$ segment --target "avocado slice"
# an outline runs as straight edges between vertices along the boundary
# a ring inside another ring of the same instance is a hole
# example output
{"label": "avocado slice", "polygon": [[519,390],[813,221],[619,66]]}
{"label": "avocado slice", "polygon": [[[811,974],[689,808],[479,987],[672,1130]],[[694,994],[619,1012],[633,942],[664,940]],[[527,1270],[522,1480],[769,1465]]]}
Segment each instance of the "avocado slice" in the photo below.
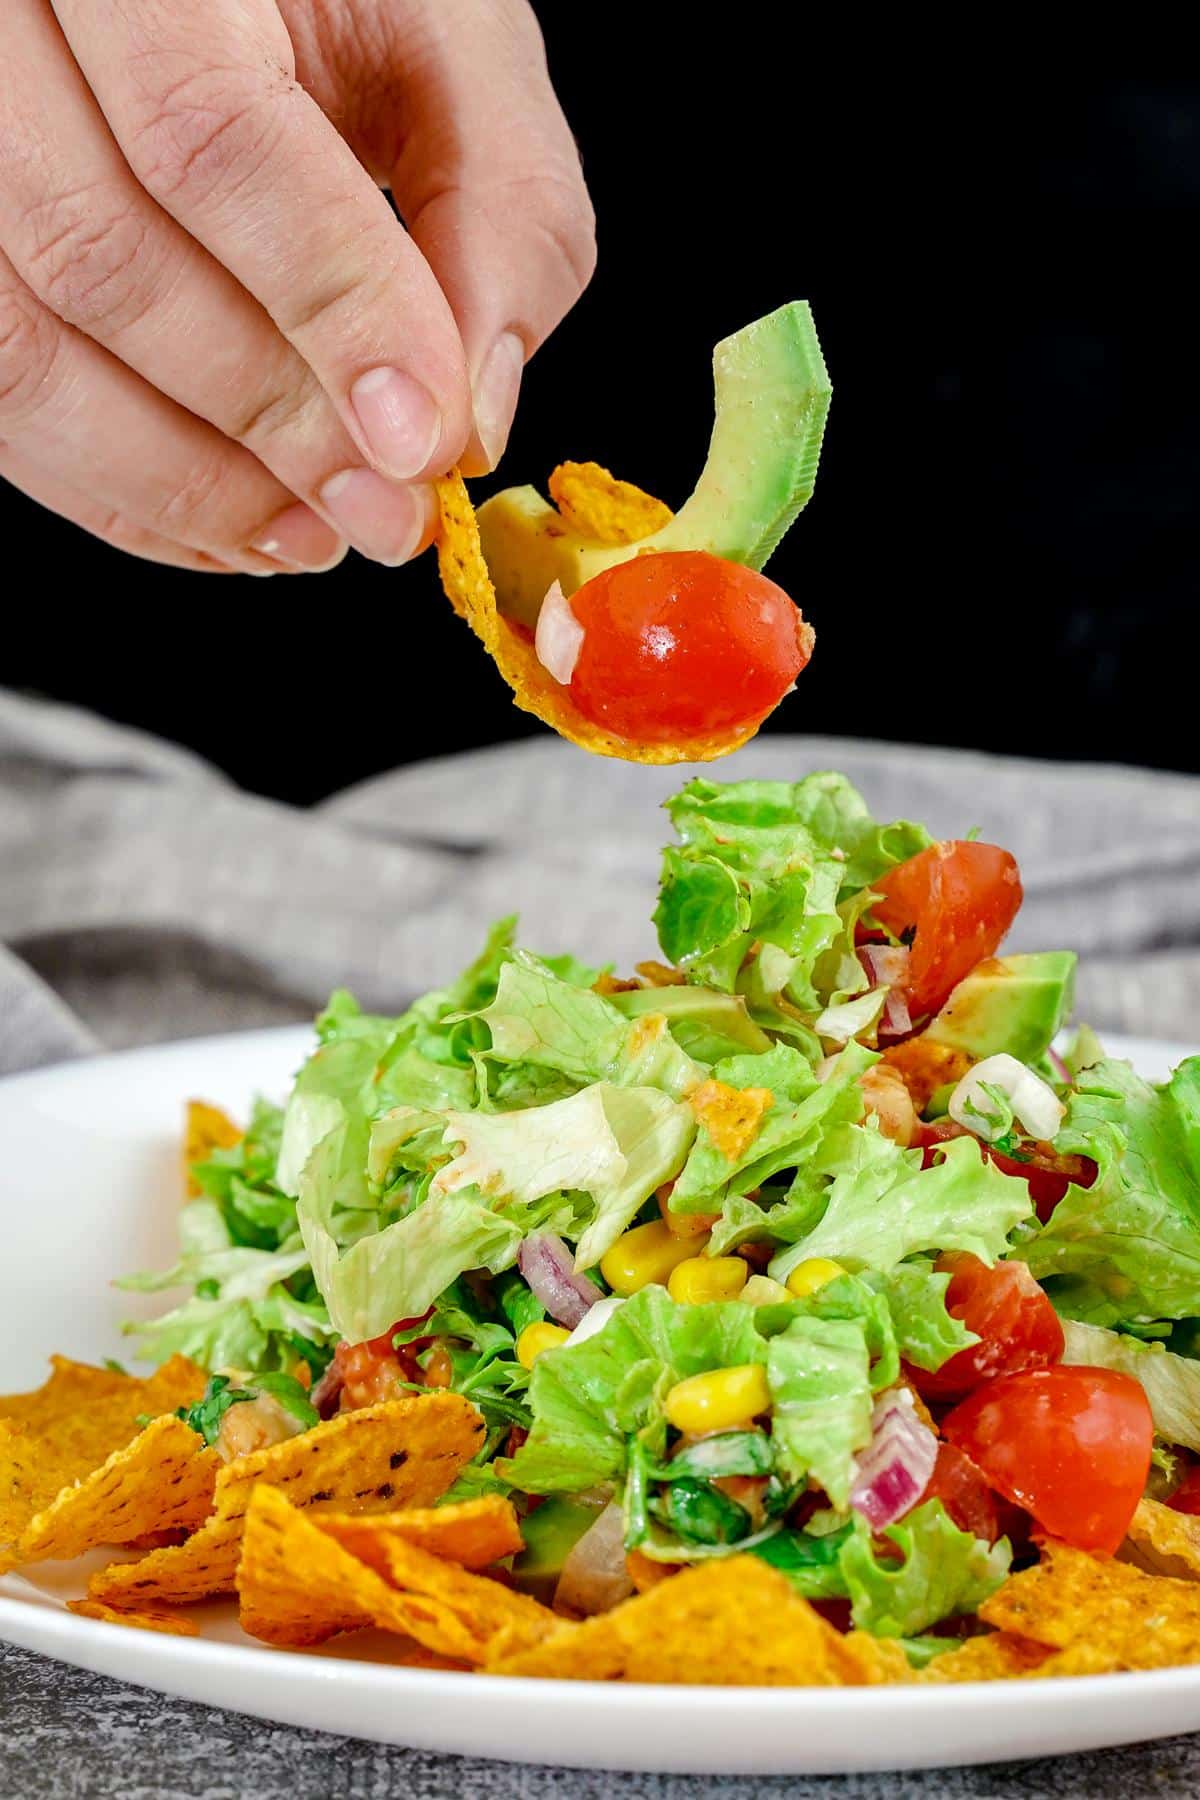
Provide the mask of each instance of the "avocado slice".
{"label": "avocado slice", "polygon": [[808,303],[796,300],[720,342],[713,352],[715,420],[706,463],[692,495],[667,526],[632,545],[612,545],[585,538],[567,526],[557,510],[530,485],[504,490],[485,503],[477,513],[482,547],[503,614],[533,628],[546,590],[557,580],[568,597],[594,575],[639,553],[700,549],[759,571],[812,494],[831,389]]}
{"label": "avocado slice", "polygon": [[683,985],[625,991],[608,996],[609,1004],[630,1019],[652,1014],[663,1014],[673,1037],[692,1058],[711,1064],[738,1053],[762,1053],[772,1048],[772,1041],[749,1016],[743,996],[726,994],[704,988]]}
{"label": "avocado slice", "polygon": [[515,1586],[550,1606],[566,1559],[575,1544],[598,1518],[604,1503],[587,1503],[557,1495],[547,1499],[522,1518],[520,1527],[526,1548],[513,1560],[512,1573]]}
{"label": "avocado slice", "polygon": [[1036,1062],[1045,1052],[1070,1013],[1074,996],[1075,953],[1062,951],[1010,955],[982,961],[954,990],[923,1035],[930,1040],[965,1052],[977,1060],[1003,1051],[1026,1063]]}

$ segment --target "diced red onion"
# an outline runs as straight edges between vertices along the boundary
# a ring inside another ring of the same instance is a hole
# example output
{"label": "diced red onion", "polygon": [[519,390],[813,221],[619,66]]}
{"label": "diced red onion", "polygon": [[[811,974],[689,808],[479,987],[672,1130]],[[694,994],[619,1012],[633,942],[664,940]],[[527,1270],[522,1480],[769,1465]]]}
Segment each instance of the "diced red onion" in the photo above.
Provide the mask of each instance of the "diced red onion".
{"label": "diced red onion", "polygon": [[1047,1057],[1060,1083],[1069,1086],[1073,1084],[1073,1078],[1070,1070],[1064,1060],[1053,1048],[1048,1048]]}
{"label": "diced red onion", "polygon": [[569,687],[583,641],[584,630],[563,593],[560,583],[556,580],[547,591],[539,611],[535,635],[535,651],[538,659],[558,684]]}
{"label": "diced red onion", "polygon": [[344,1374],[339,1358],[335,1356],[328,1365],[310,1392],[309,1399],[314,1408],[322,1419],[332,1418],[338,1409],[344,1384]]}
{"label": "diced red onion", "polygon": [[914,1029],[908,1006],[903,994],[897,988],[890,988],[879,1023],[878,1032],[879,1037],[898,1038],[908,1035]]}
{"label": "diced red onion", "polygon": [[917,1416],[911,1393],[903,1387],[886,1390],[877,1401],[872,1416],[872,1441],[857,1459],[857,1472],[850,1496],[850,1504],[877,1531],[897,1521],[919,1500],[929,1483],[937,1456],[937,1437]]}
{"label": "diced red onion", "polygon": [[907,978],[910,956],[910,950],[903,946],[892,946],[881,944],[864,944],[858,950],[859,958],[872,985],[903,986]]}
{"label": "diced red onion", "polygon": [[623,1510],[616,1501],[611,1501],[576,1542],[566,1556],[555,1594],[555,1607],[585,1616],[609,1610],[632,1593],[633,1585],[626,1563]]}
{"label": "diced red onion", "polygon": [[592,1306],[602,1297],[600,1289],[588,1277],[575,1274],[572,1253],[560,1237],[550,1232],[539,1232],[525,1238],[518,1253],[518,1267],[533,1292],[555,1321],[570,1328],[577,1326]]}

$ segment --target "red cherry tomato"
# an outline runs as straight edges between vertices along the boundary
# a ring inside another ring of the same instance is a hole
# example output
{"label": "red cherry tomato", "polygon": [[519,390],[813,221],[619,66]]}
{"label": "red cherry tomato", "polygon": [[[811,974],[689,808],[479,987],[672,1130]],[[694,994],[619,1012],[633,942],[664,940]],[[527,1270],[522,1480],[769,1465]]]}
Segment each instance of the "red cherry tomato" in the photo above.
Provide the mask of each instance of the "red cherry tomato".
{"label": "red cherry tomato", "polygon": [[1200,1465],[1193,1465],[1185,1474],[1180,1484],[1166,1503],[1172,1509],[1192,1515],[1200,1515]]}
{"label": "red cherry tomato", "polygon": [[1029,1511],[1048,1533],[1083,1550],[1110,1555],[1118,1549],[1142,1494],[1149,1469],[1154,1430],[1149,1404],[1139,1383],[1129,1376],[1109,1369],[1061,1365],[1002,1377],[977,1389],[946,1416],[941,1425],[945,1438],[971,1457],[995,1490]]}
{"label": "red cherry tomato", "polygon": [[937,1458],[930,1480],[918,1504],[939,1498],[952,1521],[960,1529],[993,1544],[1001,1534],[996,1501],[988,1484],[980,1471],[963,1452],[943,1440],[938,1446]]}
{"label": "red cherry tomato", "polygon": [[[1093,1160],[1079,1154],[1055,1152],[1049,1145],[1032,1142],[1025,1144],[1023,1152],[1028,1161],[1006,1155],[981,1140],[982,1153],[1005,1173],[1026,1178],[1038,1217],[1044,1224],[1072,1183],[1087,1189],[1097,1177],[1097,1166]],[[947,1118],[919,1126],[918,1142],[923,1151],[923,1167],[931,1167],[938,1146],[953,1138],[969,1134],[966,1128]]]}
{"label": "red cherry tomato", "polygon": [[585,632],[569,686],[573,702],[587,719],[622,736],[644,742],[682,741],[757,723],[778,704],[811,655],[815,635],[789,597],[765,576],[702,551],[638,555],[599,574],[575,592],[568,603]]}
{"label": "red cherry tomato", "polygon": [[951,992],[980,961],[995,954],[1021,905],[1023,894],[1018,867],[1010,853],[990,844],[952,840],[934,845],[872,882],[872,887],[884,896],[872,906],[875,919],[897,938],[912,939],[905,994],[914,1019],[938,1011]]}
{"label": "red cherry tomato", "polygon": [[973,1254],[964,1252],[943,1255],[936,1266],[952,1273],[946,1292],[946,1309],[979,1337],[979,1342],[956,1353],[935,1373],[913,1368],[908,1376],[926,1400],[943,1401],[962,1398],[987,1380],[1027,1369],[1046,1367],[1061,1361],[1064,1349],[1064,1332],[1050,1300],[1022,1262],[1012,1260],[989,1267]]}

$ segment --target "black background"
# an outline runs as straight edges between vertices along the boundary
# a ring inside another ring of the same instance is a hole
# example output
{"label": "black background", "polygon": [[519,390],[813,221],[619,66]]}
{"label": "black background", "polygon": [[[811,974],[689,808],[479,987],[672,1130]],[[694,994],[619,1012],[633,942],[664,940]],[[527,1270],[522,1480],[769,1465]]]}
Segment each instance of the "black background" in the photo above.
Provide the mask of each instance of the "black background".
{"label": "black background", "polygon": [[[1007,80],[992,98],[941,79],[870,87],[811,61],[799,9],[749,8],[757,28],[680,48],[682,8],[588,15],[566,6],[541,9],[554,75],[582,147],[599,218],[600,271],[582,303],[530,367],[516,429],[496,485],[545,478],[557,459],[594,457],[678,505],[699,471],[711,423],[709,356],[716,339],[792,296],[810,298],[836,389],[816,495],[769,567],[818,629],[817,655],[774,727],[1200,770],[1195,502],[1200,468],[1195,300],[1188,277],[1200,189],[1200,88],[1106,82]],[[352,558],[331,575],[268,582],[180,574],[119,556],[3,490],[0,530],[33,579],[11,579],[0,668],[7,683],[74,700],[194,745],[252,788],[302,802],[402,761],[542,729],[509,705],[506,688],[441,599],[431,558],[397,573]]]}

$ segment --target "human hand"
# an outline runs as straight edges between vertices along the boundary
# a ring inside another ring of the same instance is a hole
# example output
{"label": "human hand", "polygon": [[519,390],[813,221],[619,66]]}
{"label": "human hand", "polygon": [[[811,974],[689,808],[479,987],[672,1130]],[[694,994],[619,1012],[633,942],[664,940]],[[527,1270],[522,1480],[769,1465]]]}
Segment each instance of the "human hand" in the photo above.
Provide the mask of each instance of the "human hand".
{"label": "human hand", "polygon": [[[268,573],[328,567],[350,544],[385,564],[404,562],[431,539],[434,512],[429,480],[458,460],[470,474],[494,466],[509,431],[524,363],[577,299],[594,266],[592,217],[574,144],[548,79],[536,20],[524,0],[26,0],[4,0],[4,51],[0,63],[0,477],[101,538],[149,559],[195,569]],[[390,186],[408,231],[396,221],[382,187]]]}

